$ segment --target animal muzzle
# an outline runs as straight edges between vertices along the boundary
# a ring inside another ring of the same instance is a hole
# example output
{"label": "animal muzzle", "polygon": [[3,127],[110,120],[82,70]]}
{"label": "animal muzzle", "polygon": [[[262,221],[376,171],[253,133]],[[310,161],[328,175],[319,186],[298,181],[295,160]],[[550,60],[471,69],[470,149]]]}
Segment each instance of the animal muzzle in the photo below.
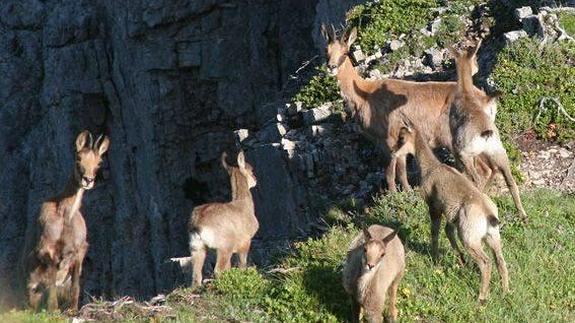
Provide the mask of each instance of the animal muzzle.
{"label": "animal muzzle", "polygon": [[81,180],[81,184],[84,189],[89,189],[93,188],[95,180],[95,178],[93,177],[83,176]]}
{"label": "animal muzzle", "polygon": [[327,66],[328,70],[328,71],[331,75],[336,76],[338,72],[338,66],[335,64],[330,64]]}

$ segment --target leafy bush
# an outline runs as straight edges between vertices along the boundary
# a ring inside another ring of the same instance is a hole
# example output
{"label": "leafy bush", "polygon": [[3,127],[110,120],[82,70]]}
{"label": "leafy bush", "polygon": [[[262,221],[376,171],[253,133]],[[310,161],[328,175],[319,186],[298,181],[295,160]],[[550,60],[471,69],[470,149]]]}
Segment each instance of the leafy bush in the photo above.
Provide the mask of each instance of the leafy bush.
{"label": "leafy bush", "polygon": [[565,29],[565,30],[570,36],[575,37],[575,14],[566,12],[560,13],[559,20],[561,27]]}
{"label": "leafy bush", "polygon": [[498,61],[493,73],[493,78],[497,85],[504,93],[498,109],[498,126],[504,137],[508,139],[529,129],[533,129],[539,137],[546,139],[555,139],[560,141],[575,138],[575,123],[567,119],[563,113],[558,112],[557,106],[552,101],[547,101],[543,110],[539,109],[541,98],[546,97],[557,98],[570,116],[575,116],[575,53],[575,45],[565,42],[546,46],[540,50],[538,40],[528,39],[523,39],[504,49],[498,57]]}
{"label": "leafy bush", "polygon": [[327,71],[325,64],[320,67],[316,68],[317,72],[309,81],[292,99],[293,102],[302,102],[305,107],[316,107],[322,104],[322,103],[334,101],[340,98],[339,93],[339,89],[336,78]]}
{"label": "leafy bush", "polygon": [[434,0],[382,0],[375,2],[368,2],[355,7],[347,14],[348,25],[357,26],[359,31],[358,38],[358,42],[364,51],[369,53],[373,52],[374,48],[380,48],[386,41],[397,38],[399,35],[410,33],[414,30],[417,31],[426,26],[431,19],[433,14],[432,9],[438,6],[438,2]]}
{"label": "leafy bush", "polygon": [[216,291],[222,294],[232,302],[244,302],[262,298],[267,293],[270,286],[268,281],[254,268],[240,269],[236,268],[232,268],[224,272],[215,280],[213,285],[215,290]]}

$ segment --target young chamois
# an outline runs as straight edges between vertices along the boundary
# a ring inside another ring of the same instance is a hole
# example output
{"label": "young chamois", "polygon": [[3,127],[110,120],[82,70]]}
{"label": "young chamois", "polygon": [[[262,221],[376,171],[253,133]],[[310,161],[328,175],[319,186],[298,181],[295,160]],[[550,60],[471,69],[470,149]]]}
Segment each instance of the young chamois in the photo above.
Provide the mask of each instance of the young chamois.
{"label": "young chamois", "polygon": [[369,322],[382,322],[382,314],[385,304],[387,295],[389,295],[389,315],[392,321],[397,321],[397,310],[396,306],[397,290],[405,269],[405,254],[403,244],[397,236],[397,231],[380,225],[372,225],[354,238],[349,247],[343,270],[343,287],[351,297],[352,303],[352,322],[359,322],[361,317],[361,309],[365,313]]}
{"label": "young chamois", "polygon": [[349,56],[349,50],[357,35],[357,31],[355,27],[348,33],[344,33],[341,38],[337,39],[333,25],[330,32],[322,25],[322,34],[327,40],[327,65],[332,74],[336,75],[342,95],[351,109],[353,115],[361,125],[367,137],[380,144],[385,156],[391,158],[385,169],[387,186],[390,191],[396,191],[395,177],[397,172],[404,190],[410,189],[406,172],[406,156],[391,157],[391,150],[397,142],[397,137],[402,124],[399,114],[404,114],[421,127],[422,135],[432,142],[432,147],[442,147],[451,148],[451,138],[448,121],[448,111],[449,105],[457,90],[457,82],[417,82],[393,79],[388,79],[373,81],[363,79],[354,68]]}
{"label": "young chamois", "polygon": [[[450,130],[452,135],[452,142],[453,152],[457,160],[481,191],[487,185],[497,170],[501,171],[515,203],[516,207],[524,219],[528,217],[522,205],[518,189],[510,169],[508,157],[501,141],[498,130],[495,124],[496,106],[496,96],[490,96],[474,86],[472,78],[474,65],[476,61],[475,57],[479,44],[465,51],[453,51],[456,61],[458,80],[457,92],[450,108],[449,117]],[[478,173],[474,163],[480,155],[482,160],[486,160],[489,166],[488,170],[492,170],[484,181]]]}
{"label": "young chamois", "polygon": [[227,203],[210,203],[198,206],[193,209],[189,225],[191,258],[193,269],[193,287],[202,285],[202,270],[208,248],[217,250],[217,260],[214,272],[218,274],[231,267],[231,258],[233,253],[239,253],[239,268],[246,268],[248,252],[250,248],[251,240],[259,228],[259,224],[255,214],[253,199],[250,189],[256,186],[257,182],[253,172],[252,166],[245,161],[244,153],[240,151],[237,158],[238,167],[229,166],[226,161],[225,152],[222,157],[222,162],[230,177],[232,193],[232,201]]}
{"label": "young chamois", "polygon": [[459,248],[455,236],[456,231],[465,248],[478,265],[481,272],[481,285],[479,293],[479,301],[482,303],[487,299],[491,272],[491,260],[483,249],[481,241],[485,241],[494,253],[504,292],[508,292],[509,288],[507,267],[503,256],[499,228],[498,209],[488,196],[479,191],[477,187],[465,176],[455,169],[438,161],[430,148],[416,129],[405,127],[400,130],[399,140],[395,154],[414,154],[419,163],[422,173],[421,192],[429,208],[429,213],[431,221],[431,240],[432,254],[435,260],[439,257],[438,242],[442,214],[446,219],[445,232],[452,247],[458,255],[461,265],[465,263],[462,251]]}
{"label": "young chamois", "polygon": [[80,211],[84,191],[94,188],[96,175],[101,163],[103,154],[109,149],[109,139],[101,135],[94,143],[92,135],[89,131],[84,131],[78,135],[75,144],[75,165],[71,178],[62,193],[48,200],[42,204],[38,221],[40,230],[34,250],[26,251],[26,272],[28,276],[27,289],[29,304],[36,311],[42,301],[43,296],[47,291],[47,307],[50,312],[58,309],[58,298],[69,299],[69,308],[75,312],[78,308],[80,288],[80,279],[84,257],[88,248],[86,227],[84,219]]}

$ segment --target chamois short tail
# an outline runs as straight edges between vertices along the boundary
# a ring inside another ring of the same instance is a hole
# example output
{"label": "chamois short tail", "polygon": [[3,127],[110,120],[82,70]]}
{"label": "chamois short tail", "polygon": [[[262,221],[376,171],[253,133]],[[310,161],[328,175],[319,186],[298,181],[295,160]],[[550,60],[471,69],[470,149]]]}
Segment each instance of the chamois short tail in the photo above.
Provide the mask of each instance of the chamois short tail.
{"label": "chamois short tail", "polygon": [[492,227],[496,227],[498,226],[500,222],[498,218],[495,215],[491,214],[489,215],[488,216],[488,221],[490,226]]}
{"label": "chamois short tail", "polygon": [[486,139],[492,136],[494,132],[493,130],[486,130],[482,132],[481,133],[481,137],[485,138]]}

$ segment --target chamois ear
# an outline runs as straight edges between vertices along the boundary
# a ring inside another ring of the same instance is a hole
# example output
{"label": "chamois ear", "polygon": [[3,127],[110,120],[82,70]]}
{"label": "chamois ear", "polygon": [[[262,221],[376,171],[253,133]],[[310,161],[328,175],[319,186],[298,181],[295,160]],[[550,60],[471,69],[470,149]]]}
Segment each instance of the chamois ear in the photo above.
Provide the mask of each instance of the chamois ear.
{"label": "chamois ear", "polygon": [[467,54],[468,58],[470,58],[474,57],[477,53],[482,43],[482,42],[481,38],[476,44],[468,49]]}
{"label": "chamois ear", "polygon": [[400,229],[395,229],[394,231],[385,237],[383,238],[382,242],[386,245],[390,242],[396,237],[399,230]]}
{"label": "chamois ear", "polygon": [[89,140],[90,142],[90,147],[91,145],[91,141],[92,141],[90,132],[86,130],[84,130],[77,136],[75,144],[76,146],[76,151],[79,152],[85,147],[88,142]]}
{"label": "chamois ear", "polygon": [[237,160],[238,166],[243,169],[246,167],[245,162],[245,155],[243,151],[241,151],[238,153]]}
{"label": "chamois ear", "polygon": [[96,142],[94,146],[94,148],[98,153],[101,156],[109,149],[110,141],[108,137],[103,135],[101,135]]}
{"label": "chamois ear", "polygon": [[[355,41],[356,41],[357,37],[357,28],[355,27],[354,26],[350,32],[349,31],[349,36],[347,36],[346,44],[348,48],[348,50]],[[343,42],[343,39],[342,40]]]}
{"label": "chamois ear", "polygon": [[368,229],[369,228],[365,227],[363,229],[363,233],[365,242],[370,241],[372,238],[371,234]]}
{"label": "chamois ear", "polygon": [[221,156],[221,162],[223,167],[227,170],[229,169],[229,166],[227,162],[227,156],[228,156],[226,152],[224,151]]}
{"label": "chamois ear", "polygon": [[334,40],[333,39],[330,32],[328,30],[325,24],[322,23],[320,31],[321,31],[321,34],[328,43],[330,43]]}

